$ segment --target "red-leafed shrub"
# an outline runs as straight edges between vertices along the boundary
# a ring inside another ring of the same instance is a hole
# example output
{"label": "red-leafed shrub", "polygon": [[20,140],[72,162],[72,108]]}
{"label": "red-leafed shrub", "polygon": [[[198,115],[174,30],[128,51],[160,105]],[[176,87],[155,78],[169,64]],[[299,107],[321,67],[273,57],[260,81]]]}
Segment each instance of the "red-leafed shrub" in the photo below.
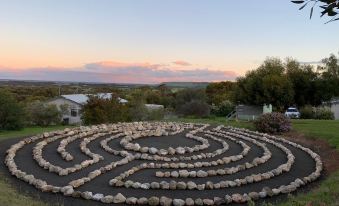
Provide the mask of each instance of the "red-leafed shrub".
{"label": "red-leafed shrub", "polygon": [[261,115],[254,123],[255,126],[258,131],[266,133],[277,134],[287,132],[291,130],[291,123],[290,119],[283,114],[281,113],[273,112],[275,113],[269,113]]}

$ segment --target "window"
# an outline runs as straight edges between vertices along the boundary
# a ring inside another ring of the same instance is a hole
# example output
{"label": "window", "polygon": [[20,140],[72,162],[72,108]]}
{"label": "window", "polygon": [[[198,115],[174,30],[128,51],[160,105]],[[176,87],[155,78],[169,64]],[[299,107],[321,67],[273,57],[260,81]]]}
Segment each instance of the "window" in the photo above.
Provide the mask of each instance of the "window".
{"label": "window", "polygon": [[293,109],[291,108],[286,111],[288,112],[298,112],[298,110],[297,109]]}
{"label": "window", "polygon": [[77,110],[75,109],[71,109],[71,116],[76,117],[77,115]]}

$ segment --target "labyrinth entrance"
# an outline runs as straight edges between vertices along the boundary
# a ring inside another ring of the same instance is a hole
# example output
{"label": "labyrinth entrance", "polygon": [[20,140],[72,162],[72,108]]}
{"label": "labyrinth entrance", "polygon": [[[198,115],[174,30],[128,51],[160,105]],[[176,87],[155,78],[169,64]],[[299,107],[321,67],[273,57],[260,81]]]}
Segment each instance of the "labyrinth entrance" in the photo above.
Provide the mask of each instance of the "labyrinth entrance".
{"label": "labyrinth entrance", "polygon": [[284,139],[243,129],[220,126],[212,126],[205,124],[196,124],[165,122],[136,122],[82,127],[46,133],[24,139],[13,145],[8,149],[5,162],[11,174],[45,193],[55,193],[76,198],[97,201],[103,203],[150,205],[217,205],[243,203],[266,199],[293,192],[318,178],[322,170],[322,163],[319,156],[309,149]]}

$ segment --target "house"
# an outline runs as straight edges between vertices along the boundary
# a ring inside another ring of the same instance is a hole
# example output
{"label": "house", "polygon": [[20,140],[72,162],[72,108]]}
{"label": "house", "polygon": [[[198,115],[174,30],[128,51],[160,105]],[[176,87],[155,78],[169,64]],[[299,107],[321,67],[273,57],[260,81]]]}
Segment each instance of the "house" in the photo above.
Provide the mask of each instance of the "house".
{"label": "house", "polygon": [[324,105],[328,106],[330,108],[334,115],[335,119],[335,120],[339,120],[339,98],[335,98],[330,101],[325,103]]}
{"label": "house", "polygon": [[[60,111],[64,104],[65,105],[67,106],[67,110],[66,111],[63,115],[62,117],[62,121],[66,124],[81,124],[81,114],[82,106],[86,104],[88,99],[89,99],[88,94],[73,94],[69,95],[62,95],[47,102],[49,104],[55,104]],[[113,98],[111,93],[99,93],[95,95],[101,98],[109,99]],[[124,99],[120,98],[118,98],[119,102],[123,104],[127,103],[128,101]]]}

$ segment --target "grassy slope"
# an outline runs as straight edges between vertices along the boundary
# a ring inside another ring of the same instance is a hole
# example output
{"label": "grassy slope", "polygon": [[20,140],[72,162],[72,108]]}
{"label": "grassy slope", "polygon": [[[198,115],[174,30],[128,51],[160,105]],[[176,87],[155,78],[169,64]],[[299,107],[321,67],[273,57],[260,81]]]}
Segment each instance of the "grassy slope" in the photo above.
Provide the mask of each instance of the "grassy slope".
{"label": "grassy slope", "polygon": [[[309,193],[296,196],[296,197],[291,196],[291,198],[286,202],[279,205],[283,206],[288,206],[293,205],[304,206],[311,202],[312,202],[312,206],[321,205],[339,205],[339,170],[337,173],[333,174],[321,183],[320,187]],[[309,120],[293,120],[293,126],[295,130],[302,133],[311,138],[320,138],[325,139],[339,150],[339,121]],[[15,192],[15,190],[2,178],[0,178],[0,203],[5,203],[5,205],[11,206],[24,205],[33,206],[46,205],[38,201]],[[247,122],[243,122],[227,121],[223,118],[212,118],[208,119],[172,119],[176,121],[190,122],[228,125],[238,127],[243,127],[251,129],[254,129],[252,124]],[[47,127],[45,128],[29,128],[16,132],[0,132],[0,140],[14,137],[31,135],[37,133],[59,129],[63,127]]]}
{"label": "grassy slope", "polygon": [[[38,197],[35,198],[29,197],[19,192],[10,185],[5,177],[0,173],[0,205],[3,206],[19,206],[23,205],[28,206],[45,206],[49,205],[45,203],[44,202],[40,201]],[[0,141],[3,140],[11,138],[22,137],[36,134],[65,128],[65,126],[51,126],[49,127],[31,127],[18,131],[0,131]]]}

